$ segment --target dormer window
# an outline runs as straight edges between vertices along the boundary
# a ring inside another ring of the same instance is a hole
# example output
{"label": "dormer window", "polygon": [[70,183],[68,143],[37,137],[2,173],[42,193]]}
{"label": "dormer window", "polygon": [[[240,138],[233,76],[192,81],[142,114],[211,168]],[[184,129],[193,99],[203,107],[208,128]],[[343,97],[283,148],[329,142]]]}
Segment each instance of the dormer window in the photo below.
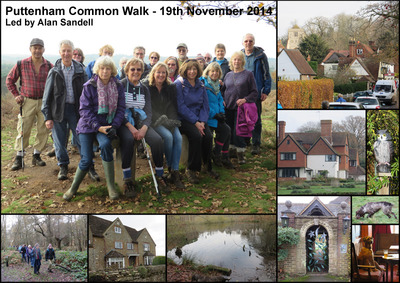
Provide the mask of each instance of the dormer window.
{"label": "dormer window", "polygon": [[363,49],[357,49],[357,55],[362,55],[363,53]]}
{"label": "dormer window", "polygon": [[119,227],[115,227],[115,233],[121,234],[121,228]]}

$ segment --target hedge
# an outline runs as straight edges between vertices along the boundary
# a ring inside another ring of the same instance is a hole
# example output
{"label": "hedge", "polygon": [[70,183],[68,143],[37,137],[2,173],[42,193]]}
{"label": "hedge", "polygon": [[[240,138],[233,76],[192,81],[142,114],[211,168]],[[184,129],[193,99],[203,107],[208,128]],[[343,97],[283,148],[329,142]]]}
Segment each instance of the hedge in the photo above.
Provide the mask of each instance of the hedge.
{"label": "hedge", "polygon": [[359,82],[357,83],[346,84],[336,85],[334,87],[334,91],[338,93],[344,94],[348,94],[353,93],[357,91],[362,91],[367,90],[367,82]]}
{"label": "hedge", "polygon": [[288,81],[279,81],[278,86],[278,99],[284,109],[321,109],[322,101],[326,100],[332,102],[333,100],[333,92],[334,84],[332,79],[316,79],[312,80]]}

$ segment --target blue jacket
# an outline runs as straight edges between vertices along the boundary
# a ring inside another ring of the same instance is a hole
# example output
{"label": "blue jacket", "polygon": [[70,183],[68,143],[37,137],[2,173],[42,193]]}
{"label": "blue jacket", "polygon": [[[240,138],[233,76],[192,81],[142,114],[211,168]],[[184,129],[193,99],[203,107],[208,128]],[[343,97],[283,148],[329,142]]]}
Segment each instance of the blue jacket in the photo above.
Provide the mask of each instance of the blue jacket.
{"label": "blue jacket", "polygon": [[337,99],[336,102],[345,102],[347,101],[343,98],[341,97]]}
{"label": "blue jacket", "polygon": [[[254,70],[252,71],[254,75],[256,82],[258,94],[258,99],[260,99],[261,95],[261,93],[269,94],[271,90],[271,77],[269,71],[269,66],[268,59],[264,51],[261,47],[256,47],[255,45],[253,53],[254,51],[255,53]],[[242,52],[245,53],[245,49],[242,49]]]}
{"label": "blue jacket", "polygon": [[207,123],[210,127],[217,128],[218,126],[218,121],[214,118],[216,113],[225,113],[225,111],[223,103],[223,98],[221,92],[215,93],[213,88],[212,87],[208,82],[206,78],[202,77],[201,76],[200,80],[205,86],[207,92],[210,111],[209,109],[209,117]]}
{"label": "blue jacket", "polygon": [[93,75],[93,68],[96,60],[94,60],[90,62],[87,66],[85,70],[87,74],[89,80],[90,79],[91,79]]}
{"label": "blue jacket", "polygon": [[185,120],[193,124],[194,124],[198,121],[207,123],[209,116],[209,109],[208,96],[206,90],[204,86],[199,79],[197,79],[194,87],[190,84],[188,80],[180,77],[174,83],[177,88],[177,93],[178,115],[180,120]]}

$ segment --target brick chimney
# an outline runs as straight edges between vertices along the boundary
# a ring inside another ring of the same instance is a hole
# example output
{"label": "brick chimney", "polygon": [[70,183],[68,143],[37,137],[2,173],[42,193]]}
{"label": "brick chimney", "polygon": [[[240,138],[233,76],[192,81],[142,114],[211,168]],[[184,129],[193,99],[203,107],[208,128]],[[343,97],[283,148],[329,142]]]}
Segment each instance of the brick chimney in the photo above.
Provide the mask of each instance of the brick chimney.
{"label": "brick chimney", "polygon": [[307,60],[309,63],[311,60],[311,59],[310,55],[308,55]]}
{"label": "brick chimney", "polygon": [[355,57],[356,54],[355,49],[355,41],[353,40],[354,41],[349,41],[349,57]]}
{"label": "brick chimney", "polygon": [[326,139],[330,142],[328,143],[332,144],[332,120],[321,120],[321,137],[327,138]]}
{"label": "brick chimney", "polygon": [[286,122],[284,121],[280,121],[278,122],[279,132],[279,136],[278,143],[280,143],[285,137],[285,130]]}

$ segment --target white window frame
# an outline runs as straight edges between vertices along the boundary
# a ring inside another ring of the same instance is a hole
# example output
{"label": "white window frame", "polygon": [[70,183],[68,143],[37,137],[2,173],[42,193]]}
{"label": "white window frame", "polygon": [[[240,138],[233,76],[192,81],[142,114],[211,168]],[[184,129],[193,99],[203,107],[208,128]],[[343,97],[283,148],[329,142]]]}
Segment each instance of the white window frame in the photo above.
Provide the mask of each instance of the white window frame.
{"label": "white window frame", "polygon": [[124,259],[122,258],[109,258],[107,264],[108,262],[108,267],[111,267],[112,265],[112,263],[116,263],[118,266],[118,268],[125,268],[124,261]]}
{"label": "white window frame", "polygon": [[115,233],[121,234],[122,232],[121,228],[116,226],[114,227],[115,229],[114,228]]}
{"label": "white window frame", "polygon": [[143,246],[143,250],[146,251],[150,251],[150,244],[146,243],[144,243]]}
{"label": "white window frame", "polygon": [[133,243],[127,243],[127,249],[129,250],[133,250],[134,248],[134,247]]}
{"label": "white window frame", "polygon": [[121,242],[115,242],[115,248],[118,249],[123,249],[123,243]]}

